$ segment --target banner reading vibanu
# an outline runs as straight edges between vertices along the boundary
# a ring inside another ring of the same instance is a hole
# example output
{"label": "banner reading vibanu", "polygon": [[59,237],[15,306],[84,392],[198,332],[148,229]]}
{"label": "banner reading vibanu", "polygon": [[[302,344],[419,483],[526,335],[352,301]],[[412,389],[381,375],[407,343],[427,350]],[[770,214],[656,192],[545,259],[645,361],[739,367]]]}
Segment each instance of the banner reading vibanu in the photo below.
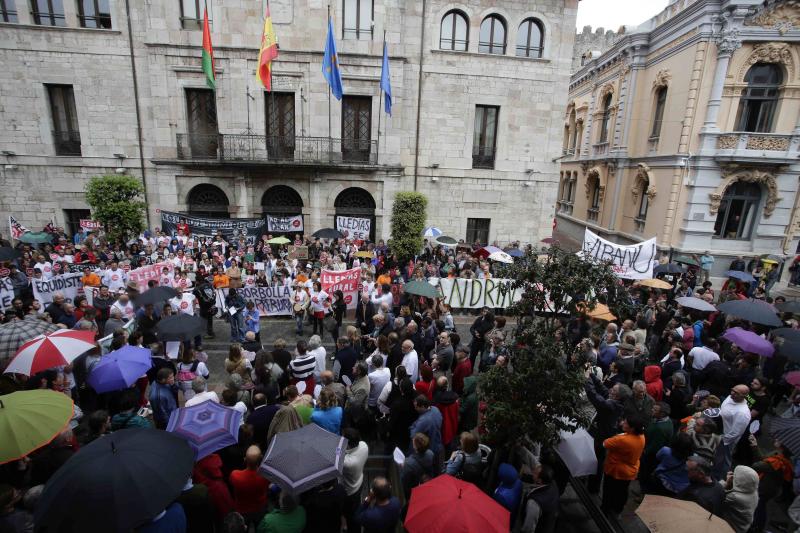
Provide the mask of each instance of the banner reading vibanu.
{"label": "banner reading vibanu", "polygon": [[513,280],[505,279],[474,279],[452,278],[440,278],[439,282],[444,302],[454,308],[469,308],[473,309],[485,307],[498,308],[506,308],[520,300],[522,296],[522,290],[512,288]]}
{"label": "banner reading vibanu", "polygon": [[304,232],[303,219],[302,215],[281,217],[275,216],[267,215],[267,227],[269,232],[286,233],[296,232],[300,233]]}
{"label": "banner reading vibanu", "polygon": [[657,248],[655,238],[633,245],[622,245],[605,240],[586,228],[582,250],[579,254],[585,259],[600,262],[610,262],[613,270],[618,277],[626,279],[648,279],[653,277],[653,265],[656,260]]}
{"label": "banner reading vibanu", "polygon": [[225,239],[230,243],[236,243],[240,237],[245,237],[248,244],[254,244],[266,230],[266,220],[262,218],[220,219],[199,217],[161,210],[161,225],[164,232],[171,235],[177,234],[177,226],[184,218],[189,227],[190,234],[198,238],[213,237],[220,231]]}
{"label": "banner reading vibanu", "polygon": [[333,293],[337,290],[341,290],[348,309],[353,309],[357,306],[358,300],[358,293],[360,282],[360,269],[357,268],[344,271],[338,271],[322,270],[320,278],[322,288],[332,299]]}
{"label": "banner reading vibanu", "polygon": [[52,302],[54,294],[58,292],[62,293],[67,303],[73,303],[83,286],[81,281],[82,273],[69,273],[61,275],[54,276],[48,280],[40,279],[31,279],[33,290],[34,298],[39,301],[42,307]]}
{"label": "banner reading vibanu", "polygon": [[371,219],[367,218],[363,218],[346,216],[336,216],[336,229],[341,232],[346,239],[359,240],[369,240],[371,228]]}
{"label": "banner reading vibanu", "polygon": [[[255,287],[248,287],[237,289],[238,294],[247,302],[252,301],[262,316],[287,316],[293,314],[291,299],[291,290],[289,286],[277,286]],[[228,289],[217,289],[216,294],[216,306],[221,314],[228,310],[225,301],[228,293]]]}

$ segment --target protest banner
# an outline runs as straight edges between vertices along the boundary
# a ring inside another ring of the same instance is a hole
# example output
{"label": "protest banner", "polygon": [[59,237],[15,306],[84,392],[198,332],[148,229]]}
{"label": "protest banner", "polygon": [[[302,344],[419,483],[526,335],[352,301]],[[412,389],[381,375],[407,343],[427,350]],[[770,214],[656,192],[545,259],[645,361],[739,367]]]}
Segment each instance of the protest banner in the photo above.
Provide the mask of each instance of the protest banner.
{"label": "protest banner", "polygon": [[51,277],[49,280],[41,279],[31,279],[33,290],[34,298],[39,301],[42,306],[46,306],[53,301],[53,295],[58,292],[62,293],[67,303],[72,303],[82,288],[82,274],[78,273],[69,273]]}
{"label": "protest banner", "polygon": [[199,238],[213,238],[219,230],[227,242],[236,243],[240,237],[244,237],[248,244],[255,244],[266,231],[266,219],[260,218],[220,219],[199,217],[161,210],[161,225],[164,232],[173,236],[177,234],[177,226],[184,218],[189,227],[190,235]]}
{"label": "protest banner", "polygon": [[331,296],[337,290],[341,290],[348,309],[353,309],[357,306],[360,283],[360,268],[350,269],[351,270],[339,271],[322,270],[320,279],[322,290]]}
{"label": "protest banner", "polygon": [[498,308],[505,308],[522,299],[522,290],[512,288],[513,280],[505,279],[475,279],[453,278],[440,278],[438,282],[444,302],[454,308],[463,308],[478,309],[483,307]]}
{"label": "protest banner", "polygon": [[288,259],[308,260],[309,255],[307,246],[298,246],[290,245],[288,248]]}
{"label": "protest banner", "polygon": [[371,219],[367,218],[363,218],[346,216],[336,216],[336,228],[346,239],[359,240],[369,240],[371,229]]}
{"label": "protest banner", "polygon": [[4,310],[12,307],[12,302],[14,298],[14,292],[13,285],[9,277],[2,277],[0,280],[0,311],[4,311]]}
{"label": "protest banner", "polygon": [[605,240],[586,228],[582,250],[578,254],[585,259],[598,262],[609,262],[618,277],[626,279],[652,279],[653,268],[657,255],[656,237],[633,245],[622,245]]}
{"label": "protest banner", "polygon": [[103,226],[101,222],[88,219],[80,219],[79,222],[81,228],[85,230],[91,230],[89,231],[97,230],[101,229]]}
{"label": "protest banner", "polygon": [[[245,287],[237,290],[239,295],[247,302],[252,301],[262,316],[292,316],[291,291],[290,286],[276,285],[275,286],[259,287]],[[216,294],[216,306],[218,309],[218,315],[222,316],[227,309],[225,303],[225,299],[228,293],[228,289],[217,289]]]}
{"label": "protest banner", "polygon": [[132,270],[128,274],[128,280],[136,283],[139,291],[144,292],[148,287],[148,282],[151,280],[156,280],[160,282],[162,275],[163,268],[168,268],[170,274],[170,278],[174,270],[174,264],[171,262],[164,262],[142,267]]}
{"label": "protest banner", "polygon": [[[97,341],[98,344],[101,349],[101,354],[105,355],[111,351],[111,346],[113,339],[113,333],[107,336],[102,338]],[[136,325],[136,321],[134,319],[130,319],[122,328],[130,335],[134,330]]]}
{"label": "protest banner", "polygon": [[303,219],[302,215],[292,216],[277,216],[267,215],[267,228],[270,233],[274,232],[277,233],[303,233],[304,229]]}

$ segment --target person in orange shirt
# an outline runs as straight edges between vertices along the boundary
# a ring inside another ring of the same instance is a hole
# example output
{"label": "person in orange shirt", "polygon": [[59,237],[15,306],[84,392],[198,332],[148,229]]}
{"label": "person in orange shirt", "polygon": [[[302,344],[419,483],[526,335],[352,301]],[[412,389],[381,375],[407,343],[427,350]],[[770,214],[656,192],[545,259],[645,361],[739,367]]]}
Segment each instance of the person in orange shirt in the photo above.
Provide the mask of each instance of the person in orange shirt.
{"label": "person in orange shirt", "polygon": [[220,288],[229,288],[230,280],[223,270],[219,269],[215,269],[213,279],[213,285],[215,289]]}
{"label": "person in orange shirt", "polygon": [[101,283],[100,277],[90,270],[92,269],[86,266],[83,270],[83,276],[81,280],[84,287],[100,287]]}
{"label": "person in orange shirt", "polygon": [[387,285],[391,285],[392,281],[388,271],[382,271],[380,275],[378,277],[376,281],[376,285],[379,286]]}
{"label": "person in orange shirt", "polygon": [[607,439],[602,443],[607,453],[603,468],[604,472],[603,489],[601,509],[608,515],[620,515],[627,501],[630,482],[636,478],[639,470],[640,460],[645,444],[645,422],[639,415],[630,414],[621,423],[622,433]]}

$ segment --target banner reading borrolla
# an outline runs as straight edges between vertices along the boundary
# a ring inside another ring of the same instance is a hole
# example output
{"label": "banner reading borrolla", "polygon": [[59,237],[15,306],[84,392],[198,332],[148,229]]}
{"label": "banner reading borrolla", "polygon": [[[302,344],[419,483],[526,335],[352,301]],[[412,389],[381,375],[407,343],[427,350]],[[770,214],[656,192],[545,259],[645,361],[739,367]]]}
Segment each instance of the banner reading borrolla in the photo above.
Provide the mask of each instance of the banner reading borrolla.
{"label": "banner reading borrolla", "polygon": [[336,229],[341,232],[346,239],[359,240],[369,240],[371,228],[371,219],[365,218],[346,216],[336,216]]}
{"label": "banner reading borrolla", "polygon": [[286,216],[282,217],[278,216],[267,215],[267,227],[269,232],[282,233],[291,233],[295,232],[299,233],[303,233],[304,229],[302,215],[292,216]]}
{"label": "banner reading borrolla", "polygon": [[[291,290],[289,286],[277,285],[272,286],[260,287],[246,287],[241,289],[237,289],[238,294],[247,302],[252,301],[258,309],[262,316],[286,316],[292,314]],[[216,304],[220,317],[228,310],[225,301],[228,293],[228,289],[216,289]]]}
{"label": "banner reading borrolla", "polygon": [[520,300],[522,296],[522,290],[512,288],[513,280],[505,279],[475,279],[453,278],[440,278],[437,283],[441,289],[444,302],[454,308],[481,308],[485,306],[492,308],[506,308]]}
{"label": "banner reading borrolla", "polygon": [[254,244],[266,230],[266,220],[262,218],[220,219],[199,217],[161,210],[161,225],[164,232],[174,236],[177,232],[177,226],[184,218],[189,227],[190,234],[198,238],[213,237],[219,230],[229,243],[234,243],[238,241],[239,237],[244,236],[248,244]]}
{"label": "banner reading borrolla", "polygon": [[633,245],[621,245],[606,240],[586,228],[582,252],[578,253],[585,259],[602,262],[610,262],[614,271],[618,277],[628,279],[647,279],[652,278],[653,265],[657,255],[656,237]]}

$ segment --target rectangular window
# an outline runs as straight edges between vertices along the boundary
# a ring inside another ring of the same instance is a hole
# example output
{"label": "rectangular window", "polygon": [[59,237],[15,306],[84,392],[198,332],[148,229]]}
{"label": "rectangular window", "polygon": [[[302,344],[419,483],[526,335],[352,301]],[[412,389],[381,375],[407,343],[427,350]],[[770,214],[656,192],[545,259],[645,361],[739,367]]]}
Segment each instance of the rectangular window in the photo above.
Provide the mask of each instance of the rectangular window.
{"label": "rectangular window", "polygon": [[344,0],[343,7],[343,39],[371,40],[373,36],[373,0]]}
{"label": "rectangular window", "polygon": [[348,161],[357,161],[366,162],[370,161],[371,145],[371,124],[372,96],[342,96],[342,134],[341,145],[343,160]]}
{"label": "rectangular window", "polygon": [[66,26],[64,12],[63,0],[31,0],[33,21],[36,25],[54,26],[58,26],[62,27]]}
{"label": "rectangular window", "polygon": [[17,13],[15,7],[15,0],[0,0],[0,21],[14,23],[18,22]]}
{"label": "rectangular window", "polygon": [[78,123],[73,89],[72,85],[46,85],[50,105],[53,128],[52,132],[54,141],[56,155],[81,155],[81,141]]}
{"label": "rectangular window", "polygon": [[651,140],[659,138],[663,121],[663,117],[667,93],[667,87],[663,87],[658,90],[656,97],[654,116],[652,128],[650,136]]}
{"label": "rectangular window", "polygon": [[489,244],[489,232],[491,219],[479,218],[467,218],[466,243],[472,243],[477,242],[483,245]]}
{"label": "rectangular window", "polygon": [[214,90],[208,89],[186,89],[187,117],[189,140],[192,157],[197,158],[217,158],[219,138]]}
{"label": "rectangular window", "polygon": [[112,29],[109,4],[109,0],[77,0],[78,4],[79,18],[81,27],[90,28]]}
{"label": "rectangular window", "polygon": [[87,209],[64,209],[65,221],[65,226],[68,236],[72,237],[73,236],[81,231],[80,224],[80,219],[91,219],[91,212]]}
{"label": "rectangular window", "polygon": [[[179,0],[181,4],[181,24],[184,29],[202,29],[203,19],[203,9],[205,5],[203,0]],[[209,21],[211,21],[211,14],[209,10]]]}
{"label": "rectangular window", "polygon": [[268,153],[269,159],[293,159],[295,147],[295,93],[272,93],[265,93],[265,106],[267,130]]}
{"label": "rectangular window", "polygon": [[499,107],[495,106],[477,105],[476,107],[473,142],[473,168],[486,168],[493,169],[495,162],[496,141],[497,131],[497,124],[499,112]]}

